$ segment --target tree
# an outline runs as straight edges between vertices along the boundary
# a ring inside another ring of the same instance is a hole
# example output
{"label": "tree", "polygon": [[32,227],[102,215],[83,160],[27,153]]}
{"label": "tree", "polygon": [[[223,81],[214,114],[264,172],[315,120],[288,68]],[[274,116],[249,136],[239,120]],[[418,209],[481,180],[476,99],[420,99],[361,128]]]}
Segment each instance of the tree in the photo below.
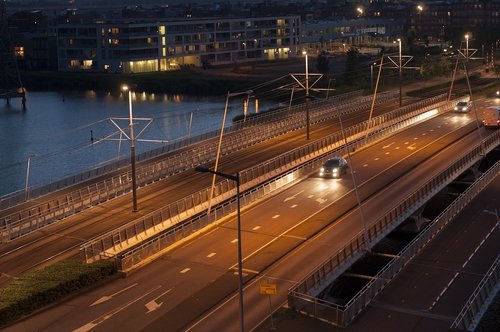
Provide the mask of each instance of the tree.
{"label": "tree", "polygon": [[344,75],[344,82],[349,85],[354,85],[359,81],[360,77],[360,66],[359,51],[355,48],[350,48],[347,53],[347,57],[345,70]]}
{"label": "tree", "polygon": [[318,55],[316,66],[318,71],[323,74],[326,75],[329,71],[329,58],[327,52],[323,51]]}
{"label": "tree", "polygon": [[500,75],[500,64],[495,64],[493,68],[494,71],[497,77]]}

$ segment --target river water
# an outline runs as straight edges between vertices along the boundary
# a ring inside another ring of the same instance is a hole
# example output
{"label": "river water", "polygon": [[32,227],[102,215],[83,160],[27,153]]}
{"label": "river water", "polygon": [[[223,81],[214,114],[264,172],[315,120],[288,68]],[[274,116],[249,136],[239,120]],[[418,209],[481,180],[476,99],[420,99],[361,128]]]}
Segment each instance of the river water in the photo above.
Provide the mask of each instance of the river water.
{"label": "river water", "polygon": [[[27,108],[23,111],[20,99],[12,99],[10,105],[0,104],[0,196],[19,190],[25,190],[28,158],[30,161],[28,186],[37,186],[96,166],[119,157],[124,157],[130,154],[129,141],[117,142],[120,137],[118,128],[111,122],[112,118],[120,128],[128,127],[128,94],[97,93],[93,91],[67,93],[53,92],[27,92]],[[170,141],[220,128],[224,111],[225,97],[199,97],[175,95],[132,93],[133,118],[152,118],[152,123],[137,137],[147,123],[147,120],[134,120],[134,133],[138,140],[136,144],[136,153],[159,147],[164,143],[139,141],[144,140]],[[233,117],[243,112],[242,100],[230,100],[226,125],[230,125]],[[266,105],[260,104],[259,108],[265,109]],[[94,140],[91,145],[91,136]]]}

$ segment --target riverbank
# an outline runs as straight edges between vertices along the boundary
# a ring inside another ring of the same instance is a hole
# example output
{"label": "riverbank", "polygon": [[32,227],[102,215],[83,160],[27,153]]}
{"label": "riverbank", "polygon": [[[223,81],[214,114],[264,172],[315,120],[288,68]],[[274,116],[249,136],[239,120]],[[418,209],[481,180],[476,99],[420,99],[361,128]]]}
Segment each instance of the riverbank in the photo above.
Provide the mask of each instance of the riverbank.
{"label": "riverbank", "polygon": [[138,91],[152,93],[184,94],[195,95],[220,95],[232,91],[238,91],[247,89],[252,86],[258,85],[274,79],[278,76],[288,74],[293,67],[304,64],[296,59],[282,61],[239,65],[220,66],[207,69],[188,67],[177,71],[129,74],[96,73],[76,72],[40,71],[21,72],[21,79],[24,85],[28,90],[49,91],[79,90],[118,91],[121,83],[128,82],[137,84]]}

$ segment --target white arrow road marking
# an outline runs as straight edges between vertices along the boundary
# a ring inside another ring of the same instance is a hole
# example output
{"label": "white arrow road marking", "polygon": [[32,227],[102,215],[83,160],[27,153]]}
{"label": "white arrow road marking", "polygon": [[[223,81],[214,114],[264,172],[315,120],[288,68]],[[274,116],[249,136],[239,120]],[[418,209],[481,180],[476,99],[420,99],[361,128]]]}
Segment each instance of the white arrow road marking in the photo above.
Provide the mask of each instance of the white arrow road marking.
{"label": "white arrow road marking", "polygon": [[304,192],[304,190],[301,191],[292,196],[288,197],[285,198],[283,202],[286,202],[295,198],[300,194]]}
{"label": "white arrow road marking", "polygon": [[95,305],[97,305],[112,299],[115,296],[129,289],[138,285],[138,282],[127,287],[108,296],[104,296],[99,299],[90,305],[89,307],[91,307]]}
{"label": "white arrow road marking", "polygon": [[135,299],[128,302],[122,306],[116,308],[107,313],[102,315],[98,318],[92,321],[73,331],[74,332],[86,332],[110,318],[116,314],[122,311],[136,302],[149,295],[149,294],[162,287],[163,286],[159,285],[146,293]]}
{"label": "white arrow road marking", "polygon": [[144,305],[149,310],[145,313],[147,314],[159,308],[163,303],[164,302],[157,303],[156,301],[161,297],[165,295],[171,291],[173,289],[170,289],[161,294],[151,301]]}
{"label": "white arrow road marking", "polygon": [[414,143],[406,148],[408,148],[408,149],[412,150],[416,149],[416,145],[415,147],[416,143]]}
{"label": "white arrow road marking", "polygon": [[322,204],[326,202],[328,200],[326,199],[320,198],[316,198],[318,199],[314,200],[320,204]]}
{"label": "white arrow road marking", "polygon": [[392,145],[396,143],[397,142],[393,142],[389,144],[382,147],[384,149],[391,147]]}

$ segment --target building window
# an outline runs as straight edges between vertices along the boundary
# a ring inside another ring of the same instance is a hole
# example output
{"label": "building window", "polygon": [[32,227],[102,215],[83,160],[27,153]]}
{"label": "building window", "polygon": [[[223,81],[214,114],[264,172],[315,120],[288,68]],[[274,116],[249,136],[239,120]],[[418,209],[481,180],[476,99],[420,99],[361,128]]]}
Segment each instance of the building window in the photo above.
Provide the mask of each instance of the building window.
{"label": "building window", "polygon": [[165,26],[160,26],[159,31],[161,35],[165,35],[166,31],[165,33],[166,29],[165,31]]}

